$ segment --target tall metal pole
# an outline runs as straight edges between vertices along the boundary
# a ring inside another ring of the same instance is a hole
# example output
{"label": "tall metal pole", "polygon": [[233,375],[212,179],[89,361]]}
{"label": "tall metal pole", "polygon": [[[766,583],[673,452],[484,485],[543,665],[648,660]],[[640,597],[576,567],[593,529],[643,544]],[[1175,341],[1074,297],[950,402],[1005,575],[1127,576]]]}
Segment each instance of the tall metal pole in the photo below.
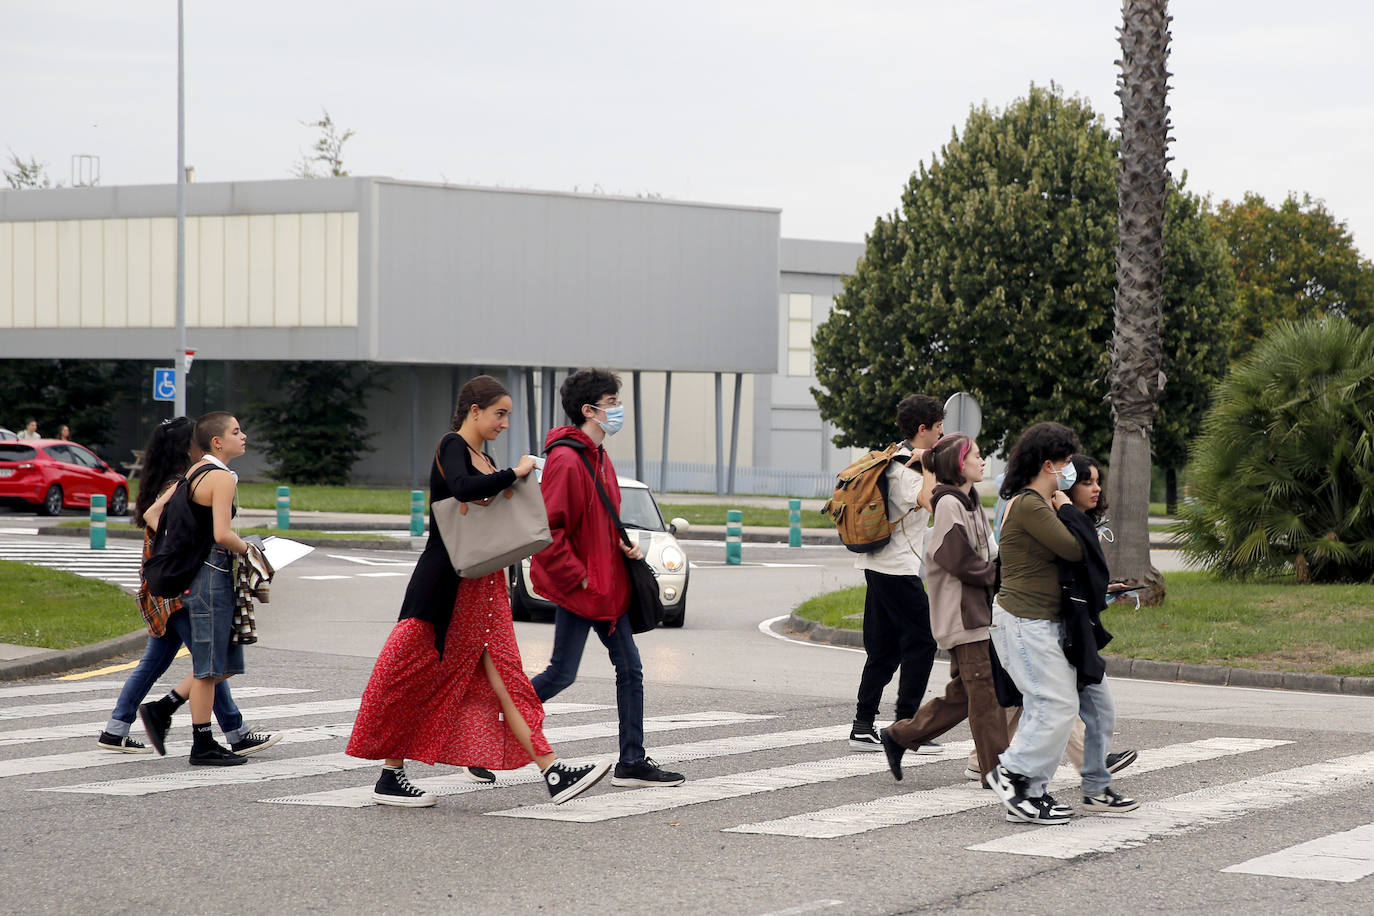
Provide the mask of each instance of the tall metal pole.
{"label": "tall metal pole", "polygon": [[177,46],[177,220],[176,287],[177,350],[175,356],[175,385],[174,416],[185,416],[187,408],[187,380],[188,368],[186,362],[187,340],[185,302],[185,163],[184,84],[184,0],[178,0]]}

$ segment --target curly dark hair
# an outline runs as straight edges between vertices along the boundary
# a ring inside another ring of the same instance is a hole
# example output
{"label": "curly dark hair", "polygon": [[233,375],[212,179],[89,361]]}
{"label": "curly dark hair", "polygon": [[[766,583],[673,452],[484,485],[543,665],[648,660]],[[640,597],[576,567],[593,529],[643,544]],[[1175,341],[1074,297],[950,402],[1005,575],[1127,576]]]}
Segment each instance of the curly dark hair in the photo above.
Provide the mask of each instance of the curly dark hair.
{"label": "curly dark hair", "polygon": [[481,410],[485,410],[502,397],[509,396],[509,392],[501,382],[489,375],[480,375],[466,382],[460,390],[451,424],[452,431],[459,430],[471,407],[475,405]]}
{"label": "curly dark hair", "polygon": [[189,417],[181,416],[161,424],[153,430],[142,457],[142,476],[133,516],[133,523],[139,528],[145,527],[144,514],[153,504],[169,482],[184,474],[191,464],[190,451],[195,424]]}
{"label": "curly dark hair", "polygon": [[1072,500],[1073,489],[1090,481],[1091,477],[1091,469],[1096,469],[1098,473],[1098,482],[1101,489],[1096,506],[1091,510],[1085,513],[1095,525],[1105,518],[1108,506],[1106,491],[1105,473],[1098,461],[1090,456],[1082,454],[1073,454],[1072,459],[1076,474],[1076,480],[1074,488],[1070,488],[1069,495]]}
{"label": "curly dark hair", "polygon": [[916,394],[904,398],[897,407],[897,424],[903,438],[909,440],[915,438],[922,424],[930,430],[945,417],[944,408],[936,398],[926,395]]}
{"label": "curly dark hair", "polygon": [[572,425],[580,427],[588,420],[582,414],[583,405],[594,405],[604,396],[618,394],[621,384],[620,376],[608,369],[590,368],[582,368],[566,377],[560,388],[561,404]]}
{"label": "curly dark hair", "polygon": [[1005,500],[1028,486],[1037,475],[1045,461],[1063,461],[1071,458],[1080,448],[1079,440],[1074,431],[1062,424],[1051,422],[1041,422],[1033,425],[1024,431],[1013,446],[1008,457],[1006,474],[998,494]]}

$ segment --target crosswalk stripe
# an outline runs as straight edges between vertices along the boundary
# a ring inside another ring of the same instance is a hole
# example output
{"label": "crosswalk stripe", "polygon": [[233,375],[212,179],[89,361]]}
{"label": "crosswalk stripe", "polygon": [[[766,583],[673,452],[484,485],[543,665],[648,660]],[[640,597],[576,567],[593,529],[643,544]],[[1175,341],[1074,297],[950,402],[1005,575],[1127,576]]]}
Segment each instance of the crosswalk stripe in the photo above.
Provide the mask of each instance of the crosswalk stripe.
{"label": "crosswalk stripe", "polygon": [[1136,847],[1156,838],[1175,836],[1263,811],[1274,809],[1309,799],[1347,792],[1357,794],[1374,779],[1374,751],[1280,771],[1147,803],[1129,814],[1106,817],[1079,818],[1050,830],[1023,832],[966,848],[974,850],[1066,859]]}
{"label": "crosswalk stripe", "polygon": [[[662,764],[728,756],[844,739],[833,725],[817,728],[712,739],[654,748],[653,759]],[[418,787],[439,796],[462,794],[473,791],[538,782],[541,777],[536,767],[529,765],[520,770],[498,773],[496,783],[487,785],[475,784],[462,774],[449,774],[410,780]],[[372,785],[261,800],[268,803],[348,807],[365,807],[371,805]]]}
{"label": "crosswalk stripe", "polygon": [[[999,804],[994,795],[974,782],[966,781],[960,784],[884,797],[865,802],[839,806],[777,819],[726,828],[724,832],[776,835],[809,838],[833,838],[852,835]],[[1152,749],[1142,753],[1132,768],[1132,775],[1206,761],[1221,757],[1267,749],[1291,743],[1287,741],[1240,738],[1213,738]],[[1076,785],[1079,779],[1078,771],[1062,766],[1051,785],[1052,789]]]}
{"label": "crosswalk stripe", "polygon": [[[189,771],[128,779],[44,788],[39,791],[132,796],[215,785],[247,784],[311,776],[377,766],[377,761],[350,757],[342,753],[281,760],[254,761],[253,765],[208,772]],[[771,718],[773,716],[718,712],[647,718],[644,723],[645,733],[650,732],[737,724]],[[579,740],[589,737],[606,737],[618,735],[618,720],[594,724],[545,729],[545,735],[551,742]]]}
{"label": "crosswalk stripe", "polygon": [[1374,824],[1368,824],[1351,830],[1328,835],[1232,866],[1222,869],[1223,872],[1348,883],[1355,882],[1374,873]]}
{"label": "crosswalk stripe", "polygon": [[[107,710],[113,708],[113,701],[107,697],[61,703],[33,704],[0,708],[0,721]],[[235,697],[247,698],[287,694],[295,694],[317,692],[313,689],[274,687],[245,687],[234,689]]]}
{"label": "crosswalk stripe", "polygon": [[[598,822],[714,801],[832,781],[886,771],[887,763],[884,757],[870,752],[696,780],[671,789],[649,788],[604,795],[582,796],[561,806],[549,803],[486,813],[496,816],[566,821],[583,823]],[[945,744],[938,755],[908,755],[903,765],[909,768],[946,760],[964,759],[972,747],[971,740]]]}
{"label": "crosswalk stripe", "polygon": [[119,689],[123,686],[122,682],[102,681],[104,682],[91,681],[78,684],[68,684],[46,683],[12,687],[0,688],[0,699],[19,697],[53,695],[84,692],[89,692],[94,690]]}

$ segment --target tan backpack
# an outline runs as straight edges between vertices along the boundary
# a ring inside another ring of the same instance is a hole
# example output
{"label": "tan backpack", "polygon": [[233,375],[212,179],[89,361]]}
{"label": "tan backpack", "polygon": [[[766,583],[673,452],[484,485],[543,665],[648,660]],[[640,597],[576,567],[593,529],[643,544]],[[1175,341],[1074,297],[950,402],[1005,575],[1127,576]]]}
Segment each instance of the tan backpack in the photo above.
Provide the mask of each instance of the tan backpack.
{"label": "tan backpack", "polygon": [[839,472],[832,496],[821,510],[830,516],[845,547],[852,552],[865,553],[877,551],[889,543],[892,531],[900,523],[890,521],[887,516],[888,482],[886,472],[895,455],[906,443],[899,441],[885,449],[871,452]]}

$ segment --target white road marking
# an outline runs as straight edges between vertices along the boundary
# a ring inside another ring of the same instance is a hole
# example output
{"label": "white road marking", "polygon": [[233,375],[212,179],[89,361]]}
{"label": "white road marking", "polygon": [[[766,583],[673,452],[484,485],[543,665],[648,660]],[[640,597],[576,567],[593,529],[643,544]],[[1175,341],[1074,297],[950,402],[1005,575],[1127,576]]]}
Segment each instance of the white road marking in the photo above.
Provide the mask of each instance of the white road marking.
{"label": "white road marking", "polygon": [[328,554],[329,558],[353,563],[361,565],[383,567],[414,567],[418,561],[414,558],[402,559],[386,559],[358,556]]}
{"label": "white road marking", "polygon": [[[252,765],[228,768],[222,771],[206,772],[189,771],[138,778],[45,788],[40,791],[128,796],[134,796],[214,785],[247,784],[312,776],[378,766],[378,761],[355,758],[341,753],[282,760],[254,761]],[[773,717],[746,714],[708,712],[645,719],[645,733],[660,731],[737,724]],[[618,734],[618,720],[587,725],[545,729],[545,735],[551,742],[578,740],[588,737],[610,737]]]}
{"label": "white road marking", "polygon": [[[711,739],[675,745],[656,747],[653,752],[654,759],[661,764],[671,764],[700,759],[722,757],[780,748],[844,740],[842,732],[831,725],[818,728]],[[496,773],[496,784],[476,784],[460,773],[410,780],[417,786],[436,795],[444,796],[538,782],[541,777],[536,767],[529,765],[519,770]],[[371,806],[371,785],[263,800],[270,803],[350,807]]]}
{"label": "white road marking", "polygon": [[[973,782],[967,781],[956,785],[907,793],[770,820],[727,828],[724,832],[760,834],[813,838],[833,838],[852,835],[999,804],[994,795]],[[1142,753],[1132,768],[1132,774],[1155,771],[1283,745],[1292,742],[1263,739],[1233,738],[1214,738],[1153,749]],[[1080,776],[1073,768],[1060,767],[1051,789],[1078,785]]]}
{"label": "white road marking", "polygon": [[357,574],[361,577],[403,577],[407,575],[406,573],[398,572],[375,572],[371,573],[363,573]]}
{"label": "white road marking", "polygon": [[1328,835],[1267,855],[1254,858],[1222,870],[1224,872],[1347,883],[1353,883],[1374,873],[1374,824],[1369,824],[1347,831]]}
{"label": "white road marking", "polygon": [[[34,704],[9,707],[0,707],[0,721],[98,711],[109,711],[113,706],[113,700],[107,697],[61,703]],[[312,689],[276,687],[244,687],[233,690],[236,697],[245,698],[317,692]]]}
{"label": "white road marking", "polygon": [[[827,782],[886,771],[887,763],[884,755],[868,752],[691,781],[680,787],[635,789],[615,794],[583,796],[558,807],[550,803],[486,813],[495,816],[566,821],[584,823],[598,822],[703,803]],[[965,759],[972,748],[971,740],[945,744],[939,755],[909,755],[904,762],[904,767],[911,768],[942,761]]]}
{"label": "white road marking", "polygon": [[1357,798],[1374,779],[1374,751],[1281,771],[1156,801],[1147,801],[1134,812],[1117,816],[1076,818],[1065,826],[1023,832],[966,848],[973,850],[1067,859],[1137,847],[1155,838],[1175,836],[1257,813],[1312,799],[1346,792]]}
{"label": "white road marking", "polygon": [[0,698],[8,698],[26,696],[39,696],[86,692],[94,690],[113,689],[119,689],[123,687],[123,682],[102,682],[93,681],[77,684],[59,684],[50,682],[23,686],[0,688]]}
{"label": "white road marking", "polygon": [[796,645],[865,654],[865,650],[857,647],[840,646],[814,642],[784,635],[776,632],[772,628],[773,624],[783,620],[789,619],[790,615],[780,615],[760,621],[758,628],[761,633],[770,637]]}
{"label": "white road marking", "polygon": [[314,575],[310,576],[300,576],[299,578],[303,580],[332,580],[349,579],[353,576],[345,575]]}

